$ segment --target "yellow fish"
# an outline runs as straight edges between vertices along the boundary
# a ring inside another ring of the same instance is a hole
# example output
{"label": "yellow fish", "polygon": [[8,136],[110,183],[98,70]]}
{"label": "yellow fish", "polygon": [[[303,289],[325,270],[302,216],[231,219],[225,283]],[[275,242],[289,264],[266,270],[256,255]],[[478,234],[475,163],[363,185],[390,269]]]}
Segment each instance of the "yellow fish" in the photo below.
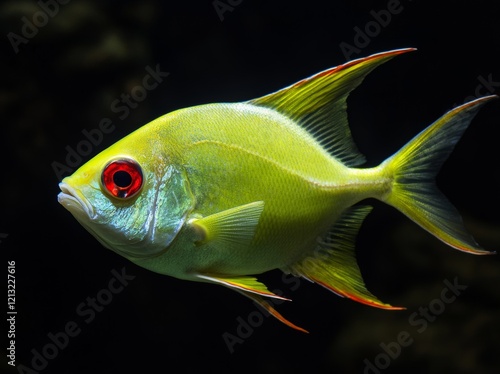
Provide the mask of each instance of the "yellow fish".
{"label": "yellow fish", "polygon": [[125,137],[97,155],[60,183],[59,202],[103,245],[138,265],[155,272],[186,280],[213,283],[228,287],[254,300],[282,322],[295,329],[306,331],[287,320],[274,309],[268,298],[286,299],[270,291],[255,276],[275,269],[308,279],[342,296],[373,306],[389,309],[401,309],[382,302],[366,289],[355,258],[354,242],[361,223],[372,207],[356,204],[368,198],[374,198],[393,206],[443,242],[459,250],[475,254],[487,254],[465,230],[461,216],[436,187],[434,181],[435,175],[481,106],[497,96],[482,97],[449,111],[411,140],[400,150],[375,168],[358,168],[365,161],[351,138],[346,110],[346,99],[370,71],[397,55],[415,50],[408,48],[375,54],[326,70],[271,94],[245,102],[205,104],[178,110],[159,117]]}

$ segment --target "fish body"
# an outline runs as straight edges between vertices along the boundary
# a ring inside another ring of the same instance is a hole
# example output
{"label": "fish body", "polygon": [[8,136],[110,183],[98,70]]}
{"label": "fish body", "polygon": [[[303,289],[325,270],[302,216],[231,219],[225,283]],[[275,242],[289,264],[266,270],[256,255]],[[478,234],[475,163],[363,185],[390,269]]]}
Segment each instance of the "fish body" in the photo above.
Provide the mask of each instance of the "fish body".
{"label": "fish body", "polygon": [[368,198],[374,198],[392,205],[448,245],[463,251],[478,254],[487,254],[466,231],[459,214],[435,187],[434,176],[480,107],[495,96],[489,96],[472,101],[448,112],[376,168],[359,168],[364,160],[351,137],[347,121],[346,98],[374,68],[395,56],[414,49],[403,49],[377,54],[326,70],[269,95],[245,102],[205,104],[171,112],[140,128],[103,151],[61,182],[59,200],[87,230],[105,246],[140,266],[155,272],[187,280],[219,284],[235,290],[257,302],[288,326],[305,331],[284,318],[267,302],[267,298],[285,298],[271,292],[255,277],[274,268],[311,280],[342,296],[373,306],[389,309],[399,309],[381,301],[366,289],[354,256],[354,240],[363,220],[372,208],[358,203]]}
{"label": "fish body", "polygon": [[[178,145],[175,151],[176,156],[170,162],[186,172],[193,198],[192,215],[205,217],[234,208],[257,202],[255,209],[259,214],[258,224],[253,228],[251,224],[252,238],[245,243],[231,242],[207,243],[206,251],[193,249],[186,258],[181,274],[190,267],[234,275],[257,274],[270,270],[283,267],[298,260],[336,220],[340,213],[357,201],[376,193],[372,183],[383,183],[383,178],[375,181],[345,166],[333,158],[301,128],[286,117],[270,109],[244,104],[210,104],[178,111],[161,119],[159,126],[168,130],[160,138],[168,138]],[[178,264],[187,246],[174,243],[164,256],[165,261]],[[244,129],[236,128],[234,124],[243,120],[247,125]],[[187,134],[184,124],[191,124]],[[194,231],[189,240],[193,246]],[[215,256],[205,256],[207,250]]]}

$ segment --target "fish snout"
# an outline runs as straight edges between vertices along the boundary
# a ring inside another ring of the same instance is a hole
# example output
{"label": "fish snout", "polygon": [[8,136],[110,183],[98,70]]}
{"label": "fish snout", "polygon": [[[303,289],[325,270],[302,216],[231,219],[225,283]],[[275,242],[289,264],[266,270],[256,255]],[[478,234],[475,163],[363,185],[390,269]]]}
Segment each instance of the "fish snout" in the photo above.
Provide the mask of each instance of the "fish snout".
{"label": "fish snout", "polygon": [[58,195],[58,202],[62,205],[74,215],[80,216],[85,215],[87,219],[95,219],[96,215],[95,211],[93,207],[83,195],[77,190],[67,183],[62,182],[58,184],[61,191]]}

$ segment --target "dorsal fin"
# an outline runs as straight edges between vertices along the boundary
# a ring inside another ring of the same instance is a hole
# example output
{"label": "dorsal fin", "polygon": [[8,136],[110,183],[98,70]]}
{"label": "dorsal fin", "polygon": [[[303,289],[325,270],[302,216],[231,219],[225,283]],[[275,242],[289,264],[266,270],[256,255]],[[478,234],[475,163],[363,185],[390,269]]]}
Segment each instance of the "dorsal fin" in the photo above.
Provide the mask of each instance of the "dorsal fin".
{"label": "dorsal fin", "polygon": [[356,261],[354,244],[356,236],[363,220],[372,208],[368,206],[354,206],[345,211],[325,238],[318,241],[318,247],[313,254],[298,263],[291,266],[286,270],[319,284],[337,294],[365,304],[385,309],[402,309],[382,302],[366,288]]}
{"label": "dorsal fin", "polygon": [[348,166],[357,166],[364,162],[364,156],[360,154],[352,138],[348,124],[346,100],[350,92],[360,84],[366,75],[376,67],[397,55],[415,50],[414,48],[406,48],[376,54],[363,58],[351,61],[333,68],[328,69],[271,94],[249,101],[249,103],[274,109],[294,120],[314,136],[317,141],[334,157]]}

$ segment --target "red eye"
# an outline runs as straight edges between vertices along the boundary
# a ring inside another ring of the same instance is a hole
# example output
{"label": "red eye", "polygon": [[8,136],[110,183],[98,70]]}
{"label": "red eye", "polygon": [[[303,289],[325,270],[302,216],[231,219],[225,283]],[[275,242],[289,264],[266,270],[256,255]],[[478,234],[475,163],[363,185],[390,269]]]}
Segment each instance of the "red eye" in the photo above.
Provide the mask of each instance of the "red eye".
{"label": "red eye", "polygon": [[129,159],[123,159],[121,160],[116,160],[109,163],[104,169],[102,173],[102,184],[112,196],[125,199],[134,196],[141,188],[143,181],[143,177],[141,169],[138,163]]}

